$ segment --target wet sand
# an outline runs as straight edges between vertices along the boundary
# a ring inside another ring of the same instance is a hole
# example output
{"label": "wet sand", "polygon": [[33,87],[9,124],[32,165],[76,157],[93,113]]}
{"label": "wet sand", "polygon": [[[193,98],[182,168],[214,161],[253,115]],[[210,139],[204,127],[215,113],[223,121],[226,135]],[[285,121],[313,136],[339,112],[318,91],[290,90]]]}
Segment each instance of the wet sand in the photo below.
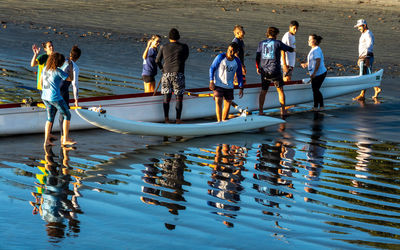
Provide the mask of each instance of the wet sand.
{"label": "wet sand", "polygon": [[[400,1],[309,1],[305,4],[290,0],[284,1],[166,1],[151,2],[147,1],[123,1],[116,3],[109,1],[67,1],[61,0],[38,4],[34,1],[2,1],[0,40],[1,44],[0,53],[6,56],[24,58],[28,61],[32,57],[31,44],[49,40],[53,40],[56,49],[66,54],[74,43],[82,47],[83,53],[79,63],[82,67],[102,71],[119,73],[133,77],[135,82],[141,83],[141,56],[147,37],[154,33],[166,36],[171,27],[177,27],[181,33],[182,41],[188,44],[191,49],[186,71],[189,86],[202,86],[207,82],[208,68],[214,56],[233,39],[232,29],[235,24],[242,24],[245,28],[246,60],[249,82],[259,81],[254,66],[255,53],[258,42],[263,39],[267,26],[277,26],[281,31],[279,38],[287,31],[288,23],[294,19],[300,22],[300,29],[296,36],[297,42],[298,60],[304,60],[309,50],[307,40],[309,33],[316,33],[324,37],[321,47],[332,75],[352,74],[356,72],[354,66],[357,58],[359,33],[353,26],[358,18],[365,18],[375,36],[375,69],[385,68],[385,78],[398,78],[400,74],[398,43],[400,39]],[[297,68],[295,74],[299,79],[307,74],[304,70]]]}

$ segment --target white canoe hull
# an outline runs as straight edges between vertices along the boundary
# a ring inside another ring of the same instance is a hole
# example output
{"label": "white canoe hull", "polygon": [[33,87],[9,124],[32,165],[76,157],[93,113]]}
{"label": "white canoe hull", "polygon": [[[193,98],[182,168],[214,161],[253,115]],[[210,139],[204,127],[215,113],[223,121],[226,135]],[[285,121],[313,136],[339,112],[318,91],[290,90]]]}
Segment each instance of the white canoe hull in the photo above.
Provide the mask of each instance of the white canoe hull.
{"label": "white canoe hull", "polygon": [[[156,122],[162,121],[164,116],[162,107],[163,99],[162,95],[131,94],[129,95],[123,95],[87,98],[80,98],[80,105],[85,107],[102,106],[107,110],[107,114],[129,120]],[[42,133],[44,130],[44,125],[47,118],[45,109],[37,107],[21,107],[20,104],[8,104],[4,105],[0,105],[0,136],[35,133]],[[321,91],[325,99],[336,97],[380,85],[382,77],[383,69],[373,74],[360,76],[327,77],[321,87]],[[215,104],[213,98],[207,97],[185,96],[184,100],[182,118],[185,120],[215,116]],[[292,84],[284,86],[287,105],[292,105],[311,102],[313,97],[310,83],[307,83],[310,79],[303,79],[302,84]],[[258,109],[258,97],[260,90],[260,84],[250,84],[245,87],[243,99],[239,99],[238,94],[238,90],[235,90],[235,102],[244,107],[247,107],[249,111]],[[275,87],[270,87],[266,97],[264,109],[279,107],[278,95]],[[71,121],[71,130],[94,128],[94,126],[85,121],[74,112],[71,112],[72,116]],[[171,102],[170,115],[170,119],[175,119],[175,101],[173,97]],[[208,93],[211,91],[205,89],[194,89],[188,91],[199,93]],[[53,127],[55,131],[59,130],[57,117]],[[237,112],[232,108],[231,113]]]}
{"label": "white canoe hull", "polygon": [[283,123],[286,121],[280,119],[271,117],[254,115],[237,117],[224,122],[191,123],[189,124],[169,124],[149,122],[135,121],[120,118],[109,115],[106,113],[103,114],[89,110],[83,109],[79,109],[75,111],[86,121],[98,127],[118,133],[129,134],[164,136],[199,136],[225,134],[240,132],[250,130],[257,129],[277,124]]}

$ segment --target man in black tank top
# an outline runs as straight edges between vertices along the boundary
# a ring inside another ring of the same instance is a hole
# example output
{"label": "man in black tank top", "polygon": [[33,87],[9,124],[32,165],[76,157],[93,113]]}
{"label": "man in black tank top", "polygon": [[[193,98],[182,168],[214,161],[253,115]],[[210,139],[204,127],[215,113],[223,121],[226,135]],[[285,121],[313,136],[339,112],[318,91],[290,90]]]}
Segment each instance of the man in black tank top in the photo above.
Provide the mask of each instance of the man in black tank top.
{"label": "man in black tank top", "polygon": [[174,92],[176,96],[176,123],[181,123],[182,104],[183,100],[183,95],[185,91],[185,78],[184,74],[185,62],[189,55],[189,49],[187,45],[179,42],[180,36],[179,32],[176,28],[172,28],[169,33],[169,43],[166,44],[160,47],[160,49],[157,55],[156,62],[159,67],[163,73],[161,81],[162,87],[161,92],[164,96],[164,101],[163,105],[164,111],[165,122],[169,124],[169,104],[172,96],[172,92]]}

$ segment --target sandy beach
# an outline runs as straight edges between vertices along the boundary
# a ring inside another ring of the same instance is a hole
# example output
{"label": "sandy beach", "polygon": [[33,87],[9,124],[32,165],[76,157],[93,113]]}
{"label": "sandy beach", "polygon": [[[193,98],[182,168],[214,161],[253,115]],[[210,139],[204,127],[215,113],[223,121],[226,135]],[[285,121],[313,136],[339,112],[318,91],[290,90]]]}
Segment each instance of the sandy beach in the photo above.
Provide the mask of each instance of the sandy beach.
{"label": "sandy beach", "polygon": [[[354,67],[357,57],[359,33],[353,26],[358,18],[365,18],[375,36],[375,69],[384,68],[386,78],[398,77],[400,72],[398,42],[400,38],[400,1],[309,1],[305,4],[294,1],[161,1],[154,2],[144,1],[129,2],[125,1],[57,1],[38,4],[34,1],[2,1],[0,39],[1,45],[0,52],[6,56],[16,56],[28,60],[32,57],[31,44],[52,39],[57,50],[66,53],[74,43],[82,47],[83,53],[80,63],[82,67],[100,71],[119,73],[133,77],[140,87],[141,63],[141,54],[144,48],[146,39],[152,34],[161,34],[164,38],[163,42],[167,42],[166,35],[171,27],[177,27],[181,33],[181,40],[189,45],[191,49],[187,67],[188,85],[201,86],[207,81],[208,68],[213,58],[220,50],[224,50],[233,37],[232,29],[235,24],[241,24],[245,27],[246,60],[249,82],[255,82],[259,80],[255,71],[254,62],[256,48],[259,41],[264,39],[266,28],[273,25],[281,30],[279,38],[287,31],[289,22],[294,19],[300,22],[300,29],[296,36],[298,60],[304,60],[309,50],[307,39],[309,34],[314,33],[321,35],[324,39],[321,45],[326,59],[326,63],[334,74],[354,74]],[[295,73],[300,78],[305,76],[305,71],[297,68]]]}

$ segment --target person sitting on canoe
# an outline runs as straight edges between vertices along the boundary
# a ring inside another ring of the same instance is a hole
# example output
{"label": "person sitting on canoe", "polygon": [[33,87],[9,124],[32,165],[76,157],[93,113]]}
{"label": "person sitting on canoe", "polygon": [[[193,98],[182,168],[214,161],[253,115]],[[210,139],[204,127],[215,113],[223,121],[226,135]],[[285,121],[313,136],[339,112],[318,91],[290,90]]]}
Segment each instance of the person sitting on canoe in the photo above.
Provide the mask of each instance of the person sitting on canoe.
{"label": "person sitting on canoe", "polygon": [[42,91],[42,95],[41,97],[46,107],[47,113],[47,121],[45,127],[45,139],[44,146],[54,145],[50,140],[50,133],[57,109],[64,117],[63,130],[63,137],[61,143],[63,146],[76,144],[77,143],[69,139],[69,131],[71,114],[68,108],[68,106],[65,102],[60,93],[60,84],[62,80],[66,80],[68,78],[68,74],[58,68],[63,65],[65,61],[65,57],[59,53],[55,52],[50,55],[47,61],[46,66],[43,70],[41,78]]}
{"label": "person sitting on canoe", "polygon": [[161,46],[156,58],[156,62],[163,73],[161,80],[162,87],[161,92],[164,96],[164,100],[163,104],[165,123],[169,123],[169,108],[172,95],[173,91],[176,96],[176,123],[181,123],[181,117],[183,102],[183,95],[185,91],[185,75],[184,77],[185,62],[189,55],[189,47],[185,44],[179,42],[180,36],[179,31],[173,27],[169,33],[169,43]]}
{"label": "person sitting on canoe", "polygon": [[286,114],[285,101],[285,97],[283,89],[283,79],[281,69],[281,57],[285,56],[285,52],[294,52],[293,48],[286,45],[282,42],[280,40],[276,40],[277,36],[279,33],[279,29],[274,27],[269,27],[266,34],[267,38],[259,43],[256,55],[256,61],[257,73],[261,75],[261,79],[262,87],[259,97],[259,114],[263,116],[263,108],[265,100],[266,95],[270,84],[273,83],[277,89],[279,96],[279,101],[281,105],[281,114],[282,116]]}
{"label": "person sitting on canoe", "polygon": [[[243,83],[242,66],[239,58],[235,56],[238,50],[238,44],[233,42],[229,45],[226,53],[222,53],[217,56],[216,57],[211,65],[209,72],[210,80],[209,88],[214,92],[214,96],[216,105],[216,114],[218,122],[227,120],[231,103],[234,98],[234,84],[235,72],[237,77],[239,88],[239,97],[242,98],[243,94]],[[222,102],[223,104],[223,110],[222,107]]]}

